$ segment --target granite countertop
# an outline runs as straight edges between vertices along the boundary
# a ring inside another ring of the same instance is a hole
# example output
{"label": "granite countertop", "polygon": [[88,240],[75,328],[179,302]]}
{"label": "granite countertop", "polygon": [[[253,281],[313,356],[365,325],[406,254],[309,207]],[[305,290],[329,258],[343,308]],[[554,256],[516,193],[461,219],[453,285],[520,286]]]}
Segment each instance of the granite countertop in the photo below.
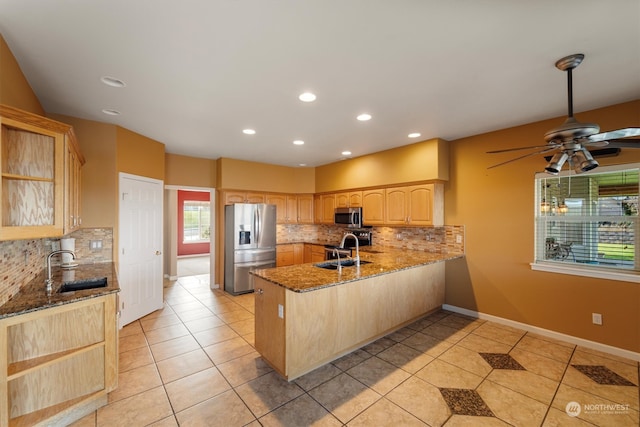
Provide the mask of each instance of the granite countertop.
{"label": "granite countertop", "polygon": [[337,270],[330,270],[317,267],[312,263],[300,264],[291,266],[254,270],[252,274],[296,292],[305,292],[385,274],[407,269],[454,259],[464,257],[461,253],[449,254],[433,253],[376,246],[367,246],[360,249],[360,260],[371,262],[361,265],[359,271],[355,266],[343,267],[340,274]]}
{"label": "granite countertop", "polygon": [[[46,268],[34,279],[23,287],[8,301],[0,307],[0,319],[61,305],[71,303],[85,299],[92,298],[120,291],[114,263],[106,262],[107,263],[81,264],[72,269],[63,269],[58,266],[52,267],[52,276],[54,280],[53,291],[48,295],[45,289]],[[107,287],[60,293],[58,291],[63,283],[102,277],[107,277]]]}

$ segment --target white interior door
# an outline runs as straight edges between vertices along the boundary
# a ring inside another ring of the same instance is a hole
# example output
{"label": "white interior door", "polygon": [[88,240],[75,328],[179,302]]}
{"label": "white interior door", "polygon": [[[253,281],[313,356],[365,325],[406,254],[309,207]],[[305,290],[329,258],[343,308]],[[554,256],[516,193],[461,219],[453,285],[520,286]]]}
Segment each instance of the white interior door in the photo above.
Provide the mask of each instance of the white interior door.
{"label": "white interior door", "polygon": [[118,278],[121,290],[120,295],[120,327],[163,307],[163,286],[162,263],[163,233],[163,181],[128,174],[119,173],[119,203]]}

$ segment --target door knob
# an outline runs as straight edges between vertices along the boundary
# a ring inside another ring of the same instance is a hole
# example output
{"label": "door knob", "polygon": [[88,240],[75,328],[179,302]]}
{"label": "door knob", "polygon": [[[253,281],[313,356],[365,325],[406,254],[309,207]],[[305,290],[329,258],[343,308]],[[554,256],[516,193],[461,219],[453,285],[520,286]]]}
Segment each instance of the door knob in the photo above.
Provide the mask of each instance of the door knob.
{"label": "door knob", "polygon": [[163,253],[161,251],[157,251],[156,250],[155,255],[160,255]]}

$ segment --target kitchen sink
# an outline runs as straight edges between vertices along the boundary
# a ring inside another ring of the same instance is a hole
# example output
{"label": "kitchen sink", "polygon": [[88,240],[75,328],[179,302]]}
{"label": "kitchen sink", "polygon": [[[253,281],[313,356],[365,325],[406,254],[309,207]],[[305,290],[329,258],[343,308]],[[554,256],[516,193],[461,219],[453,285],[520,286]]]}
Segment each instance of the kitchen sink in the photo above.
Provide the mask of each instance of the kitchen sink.
{"label": "kitchen sink", "polygon": [[105,287],[107,286],[107,277],[102,277],[100,278],[93,278],[89,279],[66,282],[63,284],[58,292],[62,293],[67,292]]}
{"label": "kitchen sink", "polygon": [[[338,261],[334,260],[316,264],[314,266],[325,269],[333,270],[337,270],[338,266]],[[348,259],[344,260],[340,260],[340,265],[343,267],[348,267],[355,266],[355,261],[352,259]],[[360,265],[368,264],[371,261],[360,260]]]}

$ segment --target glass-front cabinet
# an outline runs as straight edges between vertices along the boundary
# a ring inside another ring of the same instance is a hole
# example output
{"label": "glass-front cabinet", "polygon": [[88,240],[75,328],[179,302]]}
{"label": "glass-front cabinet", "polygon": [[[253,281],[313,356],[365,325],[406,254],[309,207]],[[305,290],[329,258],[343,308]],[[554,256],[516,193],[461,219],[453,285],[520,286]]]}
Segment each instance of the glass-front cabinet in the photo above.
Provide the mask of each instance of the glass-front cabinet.
{"label": "glass-front cabinet", "polygon": [[[64,194],[71,194],[65,188],[66,167],[65,160],[69,158],[64,152],[69,148],[80,154],[74,141],[70,140],[73,135],[72,128],[65,124],[10,107],[0,105],[0,162],[2,184],[0,188],[0,240],[12,240],[61,236],[69,231],[65,227],[65,203],[72,201]],[[74,209],[74,216],[79,217],[78,207]],[[77,185],[74,197],[80,196]],[[79,168],[76,163],[75,167],[79,174]]]}

